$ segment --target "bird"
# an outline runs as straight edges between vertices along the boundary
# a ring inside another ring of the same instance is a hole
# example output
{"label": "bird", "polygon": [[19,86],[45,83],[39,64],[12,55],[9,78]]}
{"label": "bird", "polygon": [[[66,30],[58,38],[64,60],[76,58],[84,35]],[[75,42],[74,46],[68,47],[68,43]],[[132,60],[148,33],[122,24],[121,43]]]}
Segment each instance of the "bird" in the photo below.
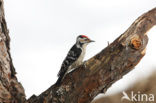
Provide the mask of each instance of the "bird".
{"label": "bird", "polygon": [[65,75],[72,71],[79,66],[83,64],[83,60],[86,52],[86,48],[89,43],[94,42],[96,41],[92,40],[85,35],[80,35],[76,38],[76,42],[69,51],[63,62],[61,66],[61,68],[57,76],[58,76],[58,79],[56,83],[58,85],[60,84]]}

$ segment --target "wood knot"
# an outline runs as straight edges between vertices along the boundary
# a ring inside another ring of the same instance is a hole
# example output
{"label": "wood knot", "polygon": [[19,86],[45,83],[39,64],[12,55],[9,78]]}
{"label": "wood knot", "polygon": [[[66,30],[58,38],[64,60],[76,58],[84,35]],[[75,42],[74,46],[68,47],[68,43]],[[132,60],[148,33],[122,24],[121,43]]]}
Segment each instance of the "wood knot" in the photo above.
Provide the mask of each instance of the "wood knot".
{"label": "wood knot", "polygon": [[137,51],[141,46],[142,44],[140,38],[134,38],[132,39],[131,40],[131,44],[132,48],[136,49]]}

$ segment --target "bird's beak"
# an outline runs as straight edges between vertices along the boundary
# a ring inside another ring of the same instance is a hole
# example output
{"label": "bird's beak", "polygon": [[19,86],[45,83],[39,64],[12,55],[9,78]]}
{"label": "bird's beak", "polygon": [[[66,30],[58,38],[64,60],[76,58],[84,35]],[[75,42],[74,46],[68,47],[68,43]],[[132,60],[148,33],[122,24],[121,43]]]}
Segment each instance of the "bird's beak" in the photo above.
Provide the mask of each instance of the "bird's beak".
{"label": "bird's beak", "polygon": [[94,42],[96,41],[93,40],[89,40],[89,43]]}

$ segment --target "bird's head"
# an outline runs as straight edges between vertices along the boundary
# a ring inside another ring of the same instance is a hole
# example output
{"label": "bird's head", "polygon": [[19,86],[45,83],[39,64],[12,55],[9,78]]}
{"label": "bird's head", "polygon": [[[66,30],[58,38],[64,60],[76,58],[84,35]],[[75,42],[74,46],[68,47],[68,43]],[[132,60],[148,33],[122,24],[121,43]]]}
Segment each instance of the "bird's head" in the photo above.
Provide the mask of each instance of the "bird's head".
{"label": "bird's head", "polygon": [[96,42],[92,40],[87,37],[88,36],[83,35],[79,35],[77,38],[77,43],[83,44],[87,44],[92,42]]}

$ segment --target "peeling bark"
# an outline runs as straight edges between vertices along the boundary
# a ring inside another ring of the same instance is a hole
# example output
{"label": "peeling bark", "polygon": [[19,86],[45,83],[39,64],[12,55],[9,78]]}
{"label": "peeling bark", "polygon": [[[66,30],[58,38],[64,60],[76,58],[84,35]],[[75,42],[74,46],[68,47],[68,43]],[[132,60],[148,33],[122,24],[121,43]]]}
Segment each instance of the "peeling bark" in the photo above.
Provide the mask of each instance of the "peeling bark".
{"label": "peeling bark", "polygon": [[117,38],[114,42],[109,45],[99,53],[90,59],[86,62],[86,66],[82,65],[77,68],[77,69],[66,75],[64,79],[60,85],[53,85],[48,89],[44,92],[38,96],[33,95],[31,98],[26,101],[25,96],[24,90],[22,86],[18,81],[16,77],[15,72],[10,54],[10,39],[9,34],[5,20],[4,12],[3,7],[3,2],[4,1],[0,0],[0,55],[0,102],[9,103],[23,103],[27,102],[32,103],[90,103],[93,99],[96,96],[100,93],[105,93],[110,86],[129,72],[136,66],[145,54],[146,50],[146,46],[148,42],[147,31],[151,29],[156,23],[156,8],[155,8],[139,17],[128,29],[127,31]]}

